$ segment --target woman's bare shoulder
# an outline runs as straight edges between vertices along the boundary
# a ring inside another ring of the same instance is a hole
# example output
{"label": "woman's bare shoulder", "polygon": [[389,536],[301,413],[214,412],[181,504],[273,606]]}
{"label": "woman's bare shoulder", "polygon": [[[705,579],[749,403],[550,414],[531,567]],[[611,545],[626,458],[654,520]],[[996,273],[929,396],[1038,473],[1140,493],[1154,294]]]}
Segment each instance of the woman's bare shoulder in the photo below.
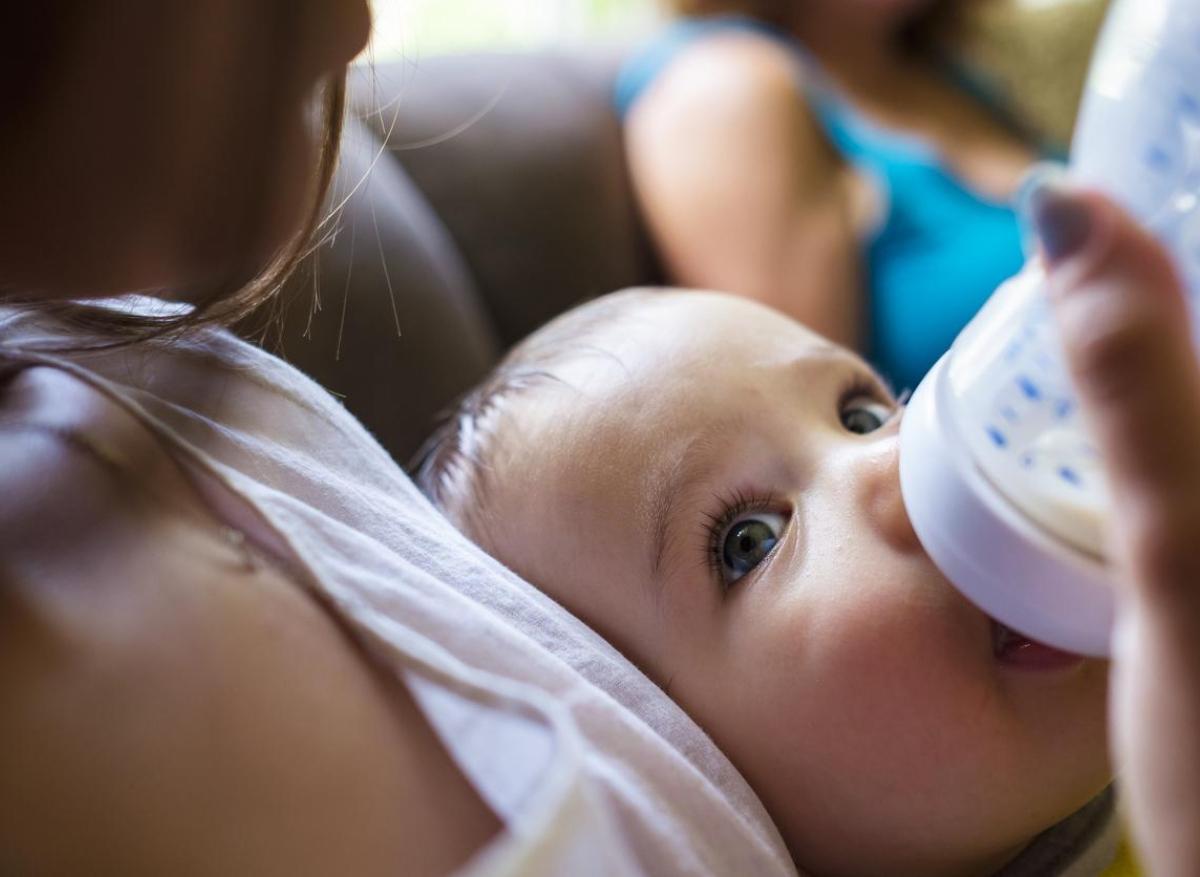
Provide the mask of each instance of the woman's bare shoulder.
{"label": "woman's bare shoulder", "polygon": [[795,53],[778,42],[755,34],[734,33],[708,39],[685,50],[662,74],[633,107],[626,121],[626,146],[639,195],[659,206],[680,203],[682,212],[692,213],[710,192],[724,196],[724,189],[736,190],[753,205],[757,188],[768,202],[794,194],[803,204],[812,200],[812,191],[827,188],[839,161],[806,98],[803,69]]}
{"label": "woman's bare shoulder", "polygon": [[0,571],[27,556],[59,557],[58,550],[103,526],[104,516],[97,512],[111,500],[110,492],[117,486],[110,470],[125,461],[144,460],[148,436],[130,428],[107,406],[97,392],[63,371],[36,365],[7,376],[0,385]]}
{"label": "woman's bare shoulder", "polygon": [[735,114],[742,118],[762,114],[782,115],[787,118],[806,114],[805,73],[797,54],[778,41],[751,32],[731,32],[700,41],[682,51],[662,73],[635,106],[630,118],[632,123],[639,116],[685,113],[697,124],[717,124]]}

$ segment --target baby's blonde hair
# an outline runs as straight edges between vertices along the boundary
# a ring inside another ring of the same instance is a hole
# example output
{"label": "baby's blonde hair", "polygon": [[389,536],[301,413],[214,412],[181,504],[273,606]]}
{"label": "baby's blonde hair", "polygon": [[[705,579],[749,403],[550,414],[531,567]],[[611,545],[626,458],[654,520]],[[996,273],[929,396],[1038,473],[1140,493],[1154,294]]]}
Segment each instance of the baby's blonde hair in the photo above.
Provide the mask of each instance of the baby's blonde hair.
{"label": "baby's blonde hair", "polygon": [[478,542],[486,542],[486,510],[491,481],[504,473],[495,472],[491,453],[500,430],[514,427],[509,415],[515,403],[528,401],[536,391],[552,386],[570,388],[562,374],[563,366],[582,357],[595,357],[611,361],[617,355],[603,343],[611,331],[639,303],[652,296],[664,294],[661,290],[631,289],[597,298],[558,316],[513,348],[478,386],[467,393],[449,413],[420,450],[412,466],[414,478],[424,494],[462,531]]}

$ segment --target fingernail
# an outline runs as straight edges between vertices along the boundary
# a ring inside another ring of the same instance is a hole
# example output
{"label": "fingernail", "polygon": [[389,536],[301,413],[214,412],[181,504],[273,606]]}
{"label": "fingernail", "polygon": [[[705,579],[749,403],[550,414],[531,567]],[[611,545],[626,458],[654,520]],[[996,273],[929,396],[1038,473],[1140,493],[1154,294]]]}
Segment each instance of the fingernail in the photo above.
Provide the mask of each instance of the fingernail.
{"label": "fingernail", "polygon": [[1022,249],[1027,261],[1038,255],[1042,248],[1038,232],[1034,226],[1031,210],[1031,200],[1033,193],[1048,183],[1062,180],[1066,174],[1065,166],[1058,162],[1044,161],[1031,166],[1022,179],[1014,199],[1014,205],[1018,218]]}
{"label": "fingernail", "polygon": [[1026,207],[1030,224],[1037,234],[1047,261],[1051,264],[1062,261],[1080,253],[1086,246],[1094,231],[1094,223],[1089,205],[1073,191],[1054,178],[1040,181],[1029,193]]}

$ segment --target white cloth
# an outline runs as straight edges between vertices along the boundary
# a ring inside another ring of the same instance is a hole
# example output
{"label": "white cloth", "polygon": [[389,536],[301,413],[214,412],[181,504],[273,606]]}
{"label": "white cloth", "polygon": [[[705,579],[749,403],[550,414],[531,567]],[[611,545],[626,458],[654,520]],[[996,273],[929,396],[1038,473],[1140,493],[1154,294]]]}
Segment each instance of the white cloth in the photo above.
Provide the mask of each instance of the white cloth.
{"label": "white cloth", "polygon": [[283,362],[221,331],[204,330],[183,340],[103,353],[61,355],[44,353],[44,342],[63,344],[64,332],[45,317],[0,309],[0,359],[52,364],[67,369],[125,406],[190,464],[213,476],[260,511],[374,659],[404,679],[472,783],[501,816],[507,829],[464,869],[468,875],[795,875],[781,838],[753,792],[714,744],[663,692],[597,635],[552,601],[471,545],[432,507],[374,439],[325,391]]}

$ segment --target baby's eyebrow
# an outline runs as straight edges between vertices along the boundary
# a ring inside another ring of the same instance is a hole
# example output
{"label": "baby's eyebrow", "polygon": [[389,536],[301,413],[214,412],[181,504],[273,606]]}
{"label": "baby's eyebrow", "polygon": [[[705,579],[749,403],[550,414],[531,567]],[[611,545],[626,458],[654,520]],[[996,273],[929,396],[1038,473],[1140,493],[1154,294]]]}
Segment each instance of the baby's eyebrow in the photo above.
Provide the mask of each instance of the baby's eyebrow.
{"label": "baby's eyebrow", "polygon": [[739,419],[728,419],[719,421],[689,441],[681,453],[676,456],[662,477],[657,479],[647,504],[653,537],[650,556],[651,580],[658,580],[672,536],[671,527],[681,500],[688,491],[689,486],[704,480],[721,462],[717,449],[724,444],[729,437],[746,428],[746,424]]}

